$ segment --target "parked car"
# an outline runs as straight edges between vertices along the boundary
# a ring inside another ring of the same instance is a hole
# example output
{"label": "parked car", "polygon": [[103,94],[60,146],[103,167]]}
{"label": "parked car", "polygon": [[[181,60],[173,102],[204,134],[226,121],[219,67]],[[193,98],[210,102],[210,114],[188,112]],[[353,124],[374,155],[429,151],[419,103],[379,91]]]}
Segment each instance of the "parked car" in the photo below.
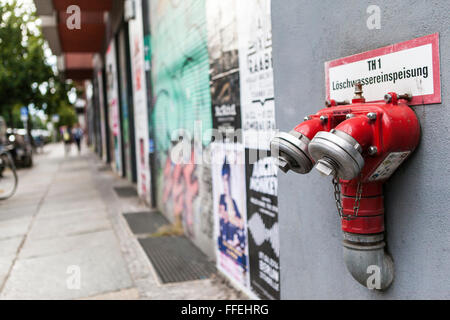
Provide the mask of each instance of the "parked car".
{"label": "parked car", "polygon": [[34,129],[30,131],[32,136],[35,141],[35,143],[38,142],[42,145],[46,144],[50,142],[51,142],[51,134],[48,130],[42,129]]}
{"label": "parked car", "polygon": [[14,161],[17,166],[30,167],[33,165],[33,150],[31,142],[27,134],[25,129],[7,129],[7,138],[9,142],[13,147],[11,151],[11,155],[13,156]]}

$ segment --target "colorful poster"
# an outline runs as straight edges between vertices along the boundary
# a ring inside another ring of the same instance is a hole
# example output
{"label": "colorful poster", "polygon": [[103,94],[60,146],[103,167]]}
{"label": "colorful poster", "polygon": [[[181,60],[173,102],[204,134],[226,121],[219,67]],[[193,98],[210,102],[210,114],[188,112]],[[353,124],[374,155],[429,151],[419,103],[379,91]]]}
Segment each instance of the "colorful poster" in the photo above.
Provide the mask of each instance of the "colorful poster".
{"label": "colorful poster", "polygon": [[214,143],[211,148],[212,152],[213,200],[216,219],[217,259],[217,267],[224,273],[234,281],[236,285],[245,290],[248,286],[249,279],[246,212],[245,189],[245,168],[244,161],[245,157],[243,145],[235,143]]}
{"label": "colorful poster", "polygon": [[247,219],[250,273],[250,283],[252,290],[260,297],[266,299],[280,299],[280,293],[279,238],[278,215],[277,186],[277,172],[276,159],[262,153],[255,149],[246,149],[245,153],[247,166],[246,171],[247,197]]}
{"label": "colorful poster", "polygon": [[[150,2],[152,87],[154,100],[154,110],[151,118],[154,127],[157,169],[157,191],[158,207],[173,223],[182,225],[186,234],[210,257],[214,257],[212,194],[211,170],[209,158],[212,122],[206,23],[205,0],[197,0],[171,1],[159,0]],[[184,150],[183,156],[179,157],[178,150]],[[181,135],[183,140],[179,141]]]}
{"label": "colorful poster", "polygon": [[247,220],[249,239],[249,251],[250,285],[252,292],[265,299],[279,299],[280,295],[279,280],[279,255],[277,193],[277,168],[269,154],[270,141],[275,133],[275,114],[272,57],[272,41],[270,7],[270,0],[251,0],[247,1],[237,1],[237,14],[239,37],[239,53],[241,105],[243,139],[246,154]]}
{"label": "colorful poster", "polygon": [[224,139],[231,142],[241,142],[242,138],[240,133],[241,123],[239,80],[239,70],[238,41],[236,15],[235,1],[206,0],[206,8],[208,27],[208,46],[210,66],[210,74],[213,123],[213,127],[218,130]]}
{"label": "colorful poster", "polygon": [[215,226],[215,236],[217,244],[216,255],[218,269],[234,282],[237,287],[248,292],[249,284],[248,252],[246,222],[245,161],[244,147],[242,143],[239,77],[239,66],[236,1],[206,0],[206,7],[208,30],[208,43],[213,124],[215,141],[212,145],[211,154]]}
{"label": "colorful poster", "polygon": [[145,72],[145,56],[144,45],[143,26],[142,5],[141,1],[135,1],[135,8],[136,9],[135,18],[129,22],[130,45],[133,86],[134,112],[135,130],[136,152],[137,184],[138,195],[143,198],[148,203],[150,203],[150,180],[149,153],[149,136],[148,117],[147,90]]}
{"label": "colorful poster", "polygon": [[270,9],[270,0],[250,0],[248,1],[237,1],[237,9],[239,41],[240,89],[241,95],[242,127],[244,138],[244,143],[246,148],[270,150],[270,141],[274,134],[276,127],[275,120],[272,53],[272,39]]}
{"label": "colorful poster", "polygon": [[107,94],[109,110],[109,124],[112,150],[114,151],[114,157],[113,170],[122,175],[122,163],[121,159],[122,149],[120,135],[120,121],[119,104],[118,81],[116,58],[115,40],[112,40],[106,52],[106,66],[107,88]]}

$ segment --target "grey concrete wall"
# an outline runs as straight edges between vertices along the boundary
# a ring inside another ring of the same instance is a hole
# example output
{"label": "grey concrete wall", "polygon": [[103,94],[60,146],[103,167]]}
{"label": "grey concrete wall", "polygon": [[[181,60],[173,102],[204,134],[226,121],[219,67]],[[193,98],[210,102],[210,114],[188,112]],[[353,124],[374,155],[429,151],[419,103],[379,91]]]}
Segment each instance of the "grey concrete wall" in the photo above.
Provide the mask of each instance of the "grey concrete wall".
{"label": "grey concrete wall", "polygon": [[[450,63],[450,1],[328,1],[273,0],[272,5],[273,45],[277,126],[280,130],[287,131],[302,121],[305,115],[314,113],[322,107],[325,96],[324,62],[330,60],[404,41],[436,32],[440,32],[440,47],[442,104],[419,106],[414,107],[422,126],[422,136],[420,145],[411,158],[398,169],[385,187],[386,224],[388,248],[395,261],[396,275],[393,285],[384,293],[370,291],[356,283],[346,269],[342,256],[340,223],[333,198],[330,178],[322,178],[315,170],[307,175],[279,173],[279,196],[281,248],[281,286],[282,298],[299,299],[305,298],[366,299],[450,298],[450,171],[449,159],[450,151],[450,94],[449,89]],[[368,30],[366,9],[371,3],[381,7],[381,30]]]}

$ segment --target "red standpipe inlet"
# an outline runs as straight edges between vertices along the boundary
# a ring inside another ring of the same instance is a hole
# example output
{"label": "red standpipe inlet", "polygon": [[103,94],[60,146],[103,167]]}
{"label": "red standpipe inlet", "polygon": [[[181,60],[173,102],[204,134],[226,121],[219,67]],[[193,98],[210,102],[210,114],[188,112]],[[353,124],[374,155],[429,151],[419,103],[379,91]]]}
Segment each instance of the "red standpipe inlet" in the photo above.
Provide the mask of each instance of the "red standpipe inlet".
{"label": "red standpipe inlet", "polygon": [[280,168],[285,172],[291,169],[296,172],[304,174],[309,172],[314,164],[317,170],[325,175],[334,175],[333,184],[339,179],[340,194],[335,193],[338,209],[341,216],[341,227],[343,231],[343,251],[344,261],[351,275],[362,285],[367,286],[369,268],[377,266],[380,273],[379,282],[375,288],[383,291],[390,286],[394,277],[394,266],[392,258],[385,250],[384,233],[384,208],[383,185],[397,168],[414,150],[418,144],[420,136],[420,127],[417,117],[406,101],[411,97],[407,94],[399,96],[392,91],[385,95],[385,103],[375,102],[366,103],[362,93],[362,86],[358,82],[355,86],[355,95],[351,104],[332,102],[327,103],[327,107],[308,117],[288,134],[281,133],[271,141],[271,151],[273,156],[279,151]]}
{"label": "red standpipe inlet", "polygon": [[342,230],[346,232],[360,234],[372,234],[384,232],[384,208],[383,185],[381,182],[375,182],[361,183],[361,197],[359,203],[359,209],[356,211],[355,205],[358,205],[356,201],[358,186],[358,180],[355,179],[350,181],[340,181],[341,185],[343,216],[341,220],[342,226]]}

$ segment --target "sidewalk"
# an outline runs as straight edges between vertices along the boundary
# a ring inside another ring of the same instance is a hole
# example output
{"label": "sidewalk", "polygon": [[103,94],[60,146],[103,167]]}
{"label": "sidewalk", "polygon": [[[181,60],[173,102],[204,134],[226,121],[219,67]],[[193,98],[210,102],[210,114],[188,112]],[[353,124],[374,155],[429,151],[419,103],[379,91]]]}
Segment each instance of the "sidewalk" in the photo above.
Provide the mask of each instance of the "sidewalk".
{"label": "sidewalk", "polygon": [[18,193],[8,200],[0,203],[0,299],[77,299],[81,298],[100,299],[232,299],[241,298],[241,295],[231,288],[219,277],[203,280],[161,285],[155,276],[148,258],[129,229],[121,213],[148,210],[136,197],[119,199],[113,191],[113,186],[130,185],[126,180],[118,178],[112,171],[97,170],[104,166],[94,154],[86,149],[80,156],[74,153],[65,159],[62,145],[47,145],[44,154],[35,156],[35,166],[31,169],[20,169]]}

